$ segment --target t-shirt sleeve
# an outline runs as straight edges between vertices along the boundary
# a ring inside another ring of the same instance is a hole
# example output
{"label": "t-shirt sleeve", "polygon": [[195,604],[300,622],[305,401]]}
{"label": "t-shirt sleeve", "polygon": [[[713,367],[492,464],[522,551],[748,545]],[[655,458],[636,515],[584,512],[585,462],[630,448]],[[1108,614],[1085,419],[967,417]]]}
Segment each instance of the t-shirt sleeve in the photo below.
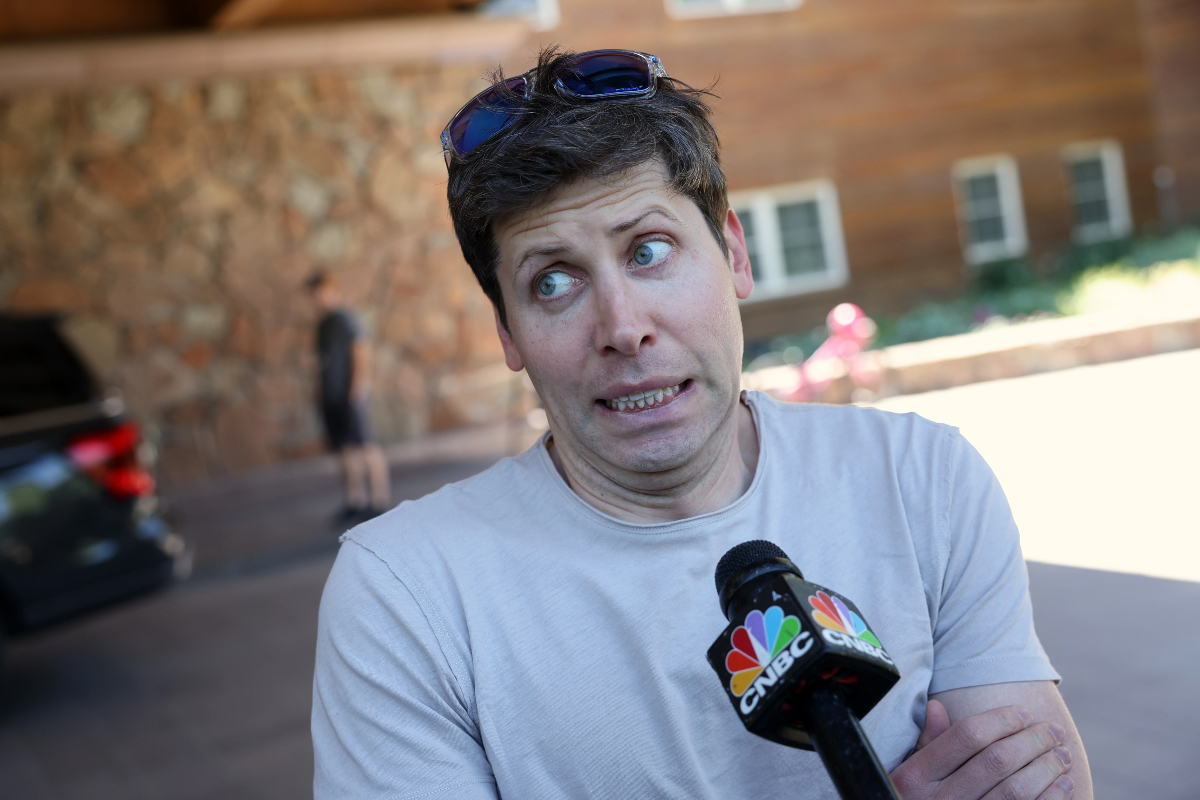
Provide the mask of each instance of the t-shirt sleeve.
{"label": "t-shirt sleeve", "polygon": [[473,692],[464,690],[428,618],[413,595],[380,558],[358,542],[345,541],[325,586],[319,613],[312,716],[315,800],[338,798],[386,798],[390,800],[497,800],[495,782],[471,708]]}
{"label": "t-shirt sleeve", "polygon": [[347,342],[354,342],[361,338],[364,334],[363,324],[357,315],[347,310],[343,310],[341,314],[342,323],[344,331],[344,335]]}
{"label": "t-shirt sleeve", "polygon": [[1007,500],[994,474],[979,453],[957,432],[950,441],[947,471],[948,494],[945,515],[949,547],[934,630],[934,666],[930,694],[952,689],[1016,681],[1059,679],[1039,641],[1034,628],[1026,568],[1020,548],[1019,534]]}

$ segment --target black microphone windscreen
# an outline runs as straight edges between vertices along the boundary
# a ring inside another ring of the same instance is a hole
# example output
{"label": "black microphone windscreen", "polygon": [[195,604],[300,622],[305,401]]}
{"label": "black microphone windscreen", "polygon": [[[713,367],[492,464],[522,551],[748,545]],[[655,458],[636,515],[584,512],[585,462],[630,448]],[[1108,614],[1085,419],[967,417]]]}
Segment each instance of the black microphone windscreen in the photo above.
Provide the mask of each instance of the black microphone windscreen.
{"label": "black microphone windscreen", "polygon": [[785,552],[775,544],[764,540],[750,540],[739,544],[728,550],[720,560],[715,571],[715,582],[718,595],[722,594],[726,582],[735,574],[751,566],[773,558],[788,558]]}

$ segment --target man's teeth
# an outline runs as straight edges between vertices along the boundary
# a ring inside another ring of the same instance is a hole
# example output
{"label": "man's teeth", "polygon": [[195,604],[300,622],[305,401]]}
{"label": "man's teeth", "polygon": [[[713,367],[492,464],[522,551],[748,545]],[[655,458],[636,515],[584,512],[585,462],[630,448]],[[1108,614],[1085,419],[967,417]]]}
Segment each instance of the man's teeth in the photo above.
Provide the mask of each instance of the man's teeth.
{"label": "man's teeth", "polygon": [[668,398],[679,392],[681,384],[673,386],[640,392],[622,396],[606,401],[607,407],[613,410],[622,411],[627,409],[652,407],[663,402],[665,398]]}

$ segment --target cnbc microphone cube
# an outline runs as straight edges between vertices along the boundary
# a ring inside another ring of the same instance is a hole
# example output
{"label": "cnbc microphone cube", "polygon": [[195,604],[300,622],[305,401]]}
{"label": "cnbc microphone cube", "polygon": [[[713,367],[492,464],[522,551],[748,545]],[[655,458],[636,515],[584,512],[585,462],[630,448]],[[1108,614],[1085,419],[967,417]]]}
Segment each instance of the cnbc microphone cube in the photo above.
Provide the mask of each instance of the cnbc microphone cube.
{"label": "cnbc microphone cube", "polygon": [[799,570],[776,545],[762,541],[750,541],[732,548],[717,566],[716,579],[722,609],[730,623],[708,650],[708,659],[743,724],[752,733],[784,745],[818,751],[841,795],[846,798],[898,798],[858,722],[882,699],[900,677],[897,668],[854,604],[840,594],[804,580]]}

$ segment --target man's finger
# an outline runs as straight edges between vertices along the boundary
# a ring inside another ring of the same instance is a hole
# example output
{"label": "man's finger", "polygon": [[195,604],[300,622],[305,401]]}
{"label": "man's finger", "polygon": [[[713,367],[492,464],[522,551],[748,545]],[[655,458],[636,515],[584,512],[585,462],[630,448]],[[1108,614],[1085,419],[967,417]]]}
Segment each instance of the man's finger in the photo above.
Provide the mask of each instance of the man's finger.
{"label": "man's finger", "polygon": [[[1059,726],[1044,721],[990,744],[944,781],[939,790],[944,796],[965,800],[982,797],[993,798],[1036,798],[1070,767],[1070,754],[1061,746],[1065,739],[1065,731]],[[1001,788],[1011,793],[996,793]],[[1019,793],[1010,790],[1021,789]]]}
{"label": "man's finger", "polygon": [[942,781],[992,744],[1024,730],[1032,724],[1033,719],[1029,711],[1019,706],[1005,706],[961,719],[911,758],[920,771],[923,783]]}
{"label": "man's finger", "polygon": [[1069,775],[1063,775],[1056,780],[1037,800],[1070,800],[1073,796],[1075,788],[1074,783]]}
{"label": "man's finger", "polygon": [[919,751],[951,727],[949,715],[943,703],[937,700],[930,700],[927,704],[927,716],[925,726],[917,742],[914,752]]}
{"label": "man's finger", "polygon": [[1066,748],[1060,746],[1044,754],[1004,781],[984,796],[984,800],[1010,800],[1010,798],[1027,798],[1041,800],[1067,800],[1073,795],[1074,785],[1067,773],[1070,768],[1071,756]]}

